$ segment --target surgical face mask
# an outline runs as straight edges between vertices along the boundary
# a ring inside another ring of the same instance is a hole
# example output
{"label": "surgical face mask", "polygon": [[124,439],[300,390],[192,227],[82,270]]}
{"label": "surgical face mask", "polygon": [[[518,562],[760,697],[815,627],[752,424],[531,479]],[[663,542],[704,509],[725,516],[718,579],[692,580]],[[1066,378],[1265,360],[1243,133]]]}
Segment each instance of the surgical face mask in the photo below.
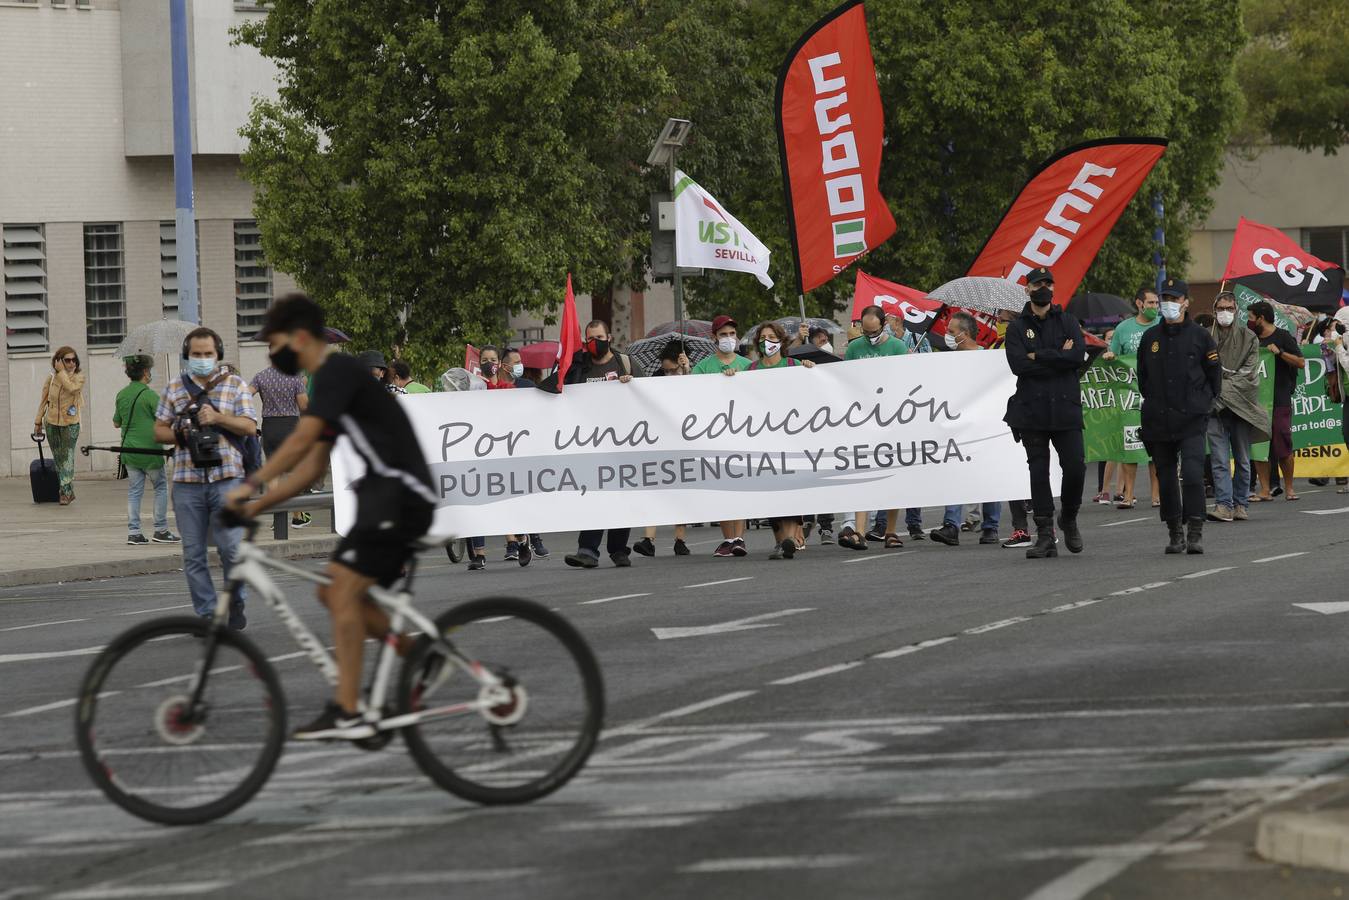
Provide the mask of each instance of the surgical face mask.
{"label": "surgical face mask", "polygon": [[512,376],[517,379],[523,376],[524,368],[523,363],[518,362],[512,365],[511,370]]}
{"label": "surgical face mask", "polygon": [[1160,302],[1160,308],[1161,314],[1167,321],[1175,321],[1180,319],[1182,314],[1181,309],[1181,303],[1177,301],[1169,300]]}
{"label": "surgical face mask", "polygon": [[1219,325],[1223,327],[1230,327],[1233,323],[1235,319],[1235,311],[1231,310],[1220,310],[1216,312],[1215,318]]}
{"label": "surgical face mask", "polygon": [[767,340],[761,341],[761,348],[764,356],[770,357],[778,353],[781,347],[781,343],[777,341]]}
{"label": "surgical face mask", "polygon": [[1153,307],[1144,307],[1141,311],[1141,315],[1144,320],[1148,322],[1154,321],[1158,315],[1158,309]]}
{"label": "surgical face mask", "polygon": [[873,346],[879,345],[886,337],[886,332],[883,330],[875,334],[868,334],[864,333],[864,335]]}
{"label": "surgical face mask", "polygon": [[1035,304],[1042,306],[1050,304],[1053,296],[1052,288],[1042,287],[1033,290],[1030,294],[1031,301]]}
{"label": "surgical face mask", "polygon": [[299,371],[299,362],[298,355],[295,350],[287,344],[269,355],[269,359],[274,368],[283,374],[289,376],[296,376]]}
{"label": "surgical face mask", "polygon": [[191,375],[201,377],[210,376],[215,370],[217,366],[217,360],[213,358],[190,358],[188,361],[188,369]]}
{"label": "surgical face mask", "polygon": [[737,345],[737,338],[734,336],[724,336],[717,339],[717,344],[718,350],[724,354],[729,354],[735,352]]}
{"label": "surgical face mask", "polygon": [[957,350],[959,342],[957,338],[951,333],[947,332],[944,337],[945,346],[950,350]]}

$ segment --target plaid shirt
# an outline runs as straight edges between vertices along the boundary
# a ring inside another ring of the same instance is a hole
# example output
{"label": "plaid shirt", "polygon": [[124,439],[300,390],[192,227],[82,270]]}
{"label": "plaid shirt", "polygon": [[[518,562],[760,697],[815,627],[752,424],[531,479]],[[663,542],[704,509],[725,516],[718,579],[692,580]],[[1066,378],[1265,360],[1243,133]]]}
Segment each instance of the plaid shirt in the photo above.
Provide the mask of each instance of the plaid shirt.
{"label": "plaid shirt", "polygon": [[[245,473],[241,454],[223,435],[219,441],[223,465],[208,469],[202,469],[194,466],[187,448],[178,447],[173,458],[174,466],[173,481],[180,483],[201,483],[243,478]],[[209,398],[220,414],[236,416],[246,416],[258,422],[259,418],[248,383],[236,375],[228,375],[208,393]],[[156,413],[156,420],[171,425],[191,402],[191,395],[182,381],[189,376],[184,374],[172,381],[161,398]]]}

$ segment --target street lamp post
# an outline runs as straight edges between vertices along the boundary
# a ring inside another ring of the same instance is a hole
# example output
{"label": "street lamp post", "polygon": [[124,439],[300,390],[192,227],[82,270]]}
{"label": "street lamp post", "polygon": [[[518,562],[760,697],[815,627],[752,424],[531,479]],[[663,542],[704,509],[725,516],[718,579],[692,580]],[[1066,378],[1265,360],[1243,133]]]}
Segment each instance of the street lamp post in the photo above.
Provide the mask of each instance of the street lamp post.
{"label": "street lamp post", "polygon": [[[669,186],[672,196],[676,188],[676,171],[677,153],[687,142],[691,129],[691,122],[686,119],[668,118],[647,159],[647,165],[654,166],[667,165]],[[682,336],[684,325],[683,292],[682,273],[678,263],[677,246],[673,277],[675,314]]]}

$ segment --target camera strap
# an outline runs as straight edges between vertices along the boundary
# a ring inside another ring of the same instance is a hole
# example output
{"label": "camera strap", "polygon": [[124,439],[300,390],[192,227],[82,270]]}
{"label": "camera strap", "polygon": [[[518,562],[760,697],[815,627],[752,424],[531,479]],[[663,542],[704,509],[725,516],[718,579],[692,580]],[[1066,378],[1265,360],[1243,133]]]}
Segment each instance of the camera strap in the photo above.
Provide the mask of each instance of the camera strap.
{"label": "camera strap", "polygon": [[[219,432],[234,449],[240,453],[246,475],[261,467],[262,461],[261,445],[256,435],[248,436],[240,436],[222,427]],[[183,383],[193,402],[200,403],[205,402],[218,412],[218,408],[208,394],[228,377],[229,373],[222,372],[214,378],[204,387],[196,384],[189,374],[182,373]]]}

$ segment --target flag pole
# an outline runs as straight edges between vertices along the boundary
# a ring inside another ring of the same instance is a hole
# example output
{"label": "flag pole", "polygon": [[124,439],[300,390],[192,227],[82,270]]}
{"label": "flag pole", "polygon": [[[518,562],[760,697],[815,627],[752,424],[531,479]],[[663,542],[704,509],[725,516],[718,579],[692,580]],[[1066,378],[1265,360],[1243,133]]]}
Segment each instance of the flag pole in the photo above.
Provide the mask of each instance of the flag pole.
{"label": "flag pole", "polygon": [[[678,261],[678,249],[676,245],[675,263],[673,278],[673,288],[675,311],[678,322],[679,338],[682,354],[687,352],[686,343],[684,339],[686,330],[683,297],[683,280]],[[672,197],[676,187],[677,147],[671,146],[669,150],[668,162],[669,182]],[[679,238],[678,229],[675,233],[676,243]]]}

